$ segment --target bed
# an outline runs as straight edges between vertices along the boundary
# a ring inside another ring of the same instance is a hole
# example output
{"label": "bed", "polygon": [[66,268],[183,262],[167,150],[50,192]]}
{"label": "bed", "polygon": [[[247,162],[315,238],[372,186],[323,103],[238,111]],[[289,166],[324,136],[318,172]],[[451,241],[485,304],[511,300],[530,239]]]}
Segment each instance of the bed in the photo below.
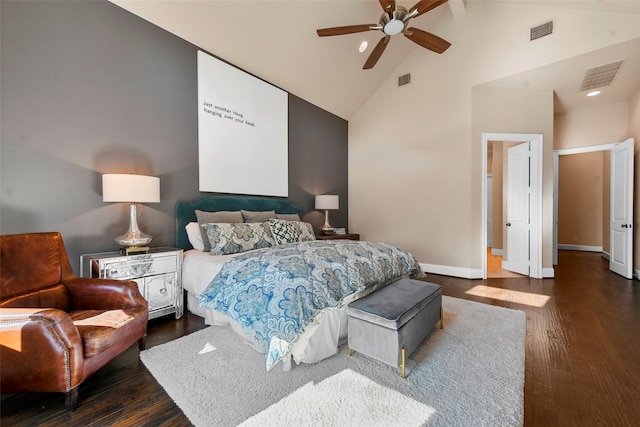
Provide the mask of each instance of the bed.
{"label": "bed", "polygon": [[210,325],[230,325],[243,341],[257,351],[265,354],[267,371],[280,362],[286,372],[294,363],[315,363],[336,353],[339,345],[346,341],[347,327],[346,305],[403,276],[418,278],[424,275],[413,255],[399,248],[379,243],[338,240],[315,240],[311,225],[300,221],[302,209],[283,199],[265,197],[219,195],[186,202],[178,202],[176,206],[176,245],[185,250],[182,272],[182,283],[187,295],[187,307],[190,312],[201,317]]}

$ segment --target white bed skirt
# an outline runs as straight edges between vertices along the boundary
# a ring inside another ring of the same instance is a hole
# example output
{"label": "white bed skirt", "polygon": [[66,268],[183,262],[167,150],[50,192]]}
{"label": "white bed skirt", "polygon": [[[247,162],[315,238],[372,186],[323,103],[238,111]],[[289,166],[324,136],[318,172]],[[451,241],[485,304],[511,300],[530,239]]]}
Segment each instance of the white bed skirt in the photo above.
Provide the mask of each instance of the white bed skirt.
{"label": "white bed skirt", "polygon": [[[292,358],[296,364],[305,363],[314,363],[336,354],[339,345],[347,341],[347,304],[363,295],[351,298],[340,307],[323,313],[308,327],[298,341],[293,346],[288,356],[283,359],[283,371],[289,371],[292,366]],[[238,322],[221,313],[201,307],[199,303],[199,298],[188,291],[187,296],[187,307],[191,313],[204,318],[206,325],[231,325],[232,329],[240,336],[243,342],[258,352],[262,353],[260,346],[252,339],[245,334]]]}

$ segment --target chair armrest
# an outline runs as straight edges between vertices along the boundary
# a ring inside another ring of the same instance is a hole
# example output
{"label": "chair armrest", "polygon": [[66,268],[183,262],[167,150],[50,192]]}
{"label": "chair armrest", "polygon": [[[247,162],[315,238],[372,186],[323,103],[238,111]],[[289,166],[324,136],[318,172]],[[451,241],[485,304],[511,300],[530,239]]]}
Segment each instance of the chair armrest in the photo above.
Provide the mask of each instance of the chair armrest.
{"label": "chair armrest", "polygon": [[41,324],[47,328],[45,333],[49,333],[55,331],[67,348],[82,347],[82,343],[80,335],[75,325],[67,313],[62,310],[51,308],[0,308],[0,331],[3,335],[2,344],[6,344],[4,333],[8,331],[20,331],[23,337],[28,333],[41,333],[40,328],[29,328],[28,325],[32,323]]}
{"label": "chair armrest", "polygon": [[124,281],[112,279],[86,278],[75,278],[66,280],[62,283],[67,289],[72,307],[78,310],[91,310],[100,309],[104,310],[148,307],[148,303],[140,293],[137,283],[133,281]]}
{"label": "chair armrest", "polygon": [[84,362],[82,338],[70,317],[63,310],[48,308],[0,308],[0,346],[2,361],[2,383],[3,393],[17,392],[23,390],[25,383],[38,384],[38,389],[44,391],[65,391],[75,386],[74,380],[81,377]]}

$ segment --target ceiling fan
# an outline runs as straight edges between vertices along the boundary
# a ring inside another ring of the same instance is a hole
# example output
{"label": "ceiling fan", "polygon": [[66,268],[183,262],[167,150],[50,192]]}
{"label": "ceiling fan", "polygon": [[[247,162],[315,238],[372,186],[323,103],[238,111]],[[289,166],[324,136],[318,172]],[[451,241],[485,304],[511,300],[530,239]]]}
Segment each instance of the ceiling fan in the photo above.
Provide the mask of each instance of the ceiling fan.
{"label": "ceiling fan", "polygon": [[427,49],[440,54],[447,50],[451,44],[445,40],[431,33],[412,27],[408,27],[409,20],[427,12],[449,0],[421,0],[408,10],[404,7],[396,5],[395,0],[379,0],[384,11],[378,24],[372,24],[356,25],[318,29],[317,32],[320,37],[349,34],[374,30],[380,30],[385,34],[375,47],[364,65],[363,69],[371,69],[375,65],[387,46],[391,36],[402,33],[410,40]]}

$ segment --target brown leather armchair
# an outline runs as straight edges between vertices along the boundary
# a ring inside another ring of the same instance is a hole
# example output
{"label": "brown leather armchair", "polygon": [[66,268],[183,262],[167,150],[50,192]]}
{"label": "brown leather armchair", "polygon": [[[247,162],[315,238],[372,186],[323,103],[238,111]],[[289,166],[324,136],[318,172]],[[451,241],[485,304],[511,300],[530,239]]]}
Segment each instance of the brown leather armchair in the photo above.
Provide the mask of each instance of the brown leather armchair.
{"label": "brown leather armchair", "polygon": [[74,410],[77,402],[79,384],[138,340],[140,349],[144,348],[148,316],[147,301],[140,295],[136,282],[76,277],[72,271],[60,232],[0,235],[0,327],[1,393],[29,392],[66,392],[65,404],[68,410]]}

